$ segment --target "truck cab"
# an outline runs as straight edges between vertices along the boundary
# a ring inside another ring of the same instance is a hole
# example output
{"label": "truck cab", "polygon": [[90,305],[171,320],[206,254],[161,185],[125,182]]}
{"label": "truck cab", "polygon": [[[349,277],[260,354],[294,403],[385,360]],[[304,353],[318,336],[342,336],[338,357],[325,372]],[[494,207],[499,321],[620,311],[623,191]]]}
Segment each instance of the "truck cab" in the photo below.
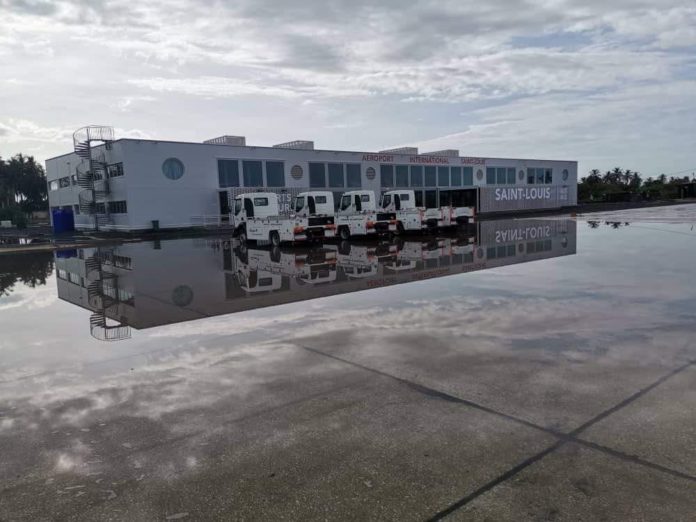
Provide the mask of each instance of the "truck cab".
{"label": "truck cab", "polygon": [[339,215],[348,215],[360,213],[376,212],[376,206],[375,195],[373,191],[365,190],[357,190],[355,191],[349,191],[342,194],[339,209],[338,211]]}
{"label": "truck cab", "polygon": [[294,198],[291,209],[296,215],[304,217],[317,216],[334,216],[334,202],[333,193],[329,191],[310,191],[300,193]]}
{"label": "truck cab", "polygon": [[417,208],[415,201],[415,192],[412,190],[391,190],[393,191],[388,191],[383,194],[380,201],[380,208],[386,212],[393,212],[405,210],[416,210]]}
{"label": "truck cab", "polygon": [[276,193],[259,192],[255,193],[241,194],[235,197],[234,202],[234,218],[235,227],[251,218],[263,218],[267,217],[278,216],[279,212],[278,197]]}

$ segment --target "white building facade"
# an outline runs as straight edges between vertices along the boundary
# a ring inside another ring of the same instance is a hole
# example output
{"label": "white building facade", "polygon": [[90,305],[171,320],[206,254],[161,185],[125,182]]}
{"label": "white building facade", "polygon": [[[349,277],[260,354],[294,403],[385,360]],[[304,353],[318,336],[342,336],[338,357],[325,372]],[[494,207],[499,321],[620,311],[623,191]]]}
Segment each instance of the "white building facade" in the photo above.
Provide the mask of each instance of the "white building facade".
{"label": "white building facade", "polygon": [[577,161],[489,158],[462,156],[455,149],[420,154],[414,147],[376,152],[314,150],[312,142],[300,141],[268,147],[247,146],[244,138],[226,136],[204,143],[190,143],[136,139],[92,140],[88,149],[76,138],[75,152],[49,159],[46,163],[50,208],[73,211],[77,229],[92,229],[97,224],[102,230],[143,230],[155,228],[183,228],[228,219],[231,197],[239,191],[278,191],[282,207],[288,209],[292,195],[305,190],[332,190],[337,198],[343,191],[359,189],[373,190],[378,196],[387,189],[406,187],[415,190],[418,205],[435,207],[449,204],[475,206],[479,214],[489,214],[569,207],[577,204]]}

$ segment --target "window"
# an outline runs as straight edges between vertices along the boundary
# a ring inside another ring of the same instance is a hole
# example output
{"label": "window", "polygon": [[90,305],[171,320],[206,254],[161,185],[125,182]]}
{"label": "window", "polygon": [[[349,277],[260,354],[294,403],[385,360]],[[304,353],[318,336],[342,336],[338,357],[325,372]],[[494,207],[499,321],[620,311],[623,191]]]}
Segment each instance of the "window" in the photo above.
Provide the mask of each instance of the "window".
{"label": "window", "polygon": [[552,184],[553,180],[553,174],[552,169],[536,168],[527,168],[527,182],[530,184]]}
{"label": "window", "polygon": [[414,187],[423,187],[423,166],[410,166],[411,186]]}
{"label": "window", "polygon": [[361,175],[360,171],[361,167],[360,164],[347,164],[346,167],[347,187],[355,188],[357,187],[361,187]]}
{"label": "window", "polygon": [[351,196],[349,195],[343,195],[341,199],[341,207],[340,205],[341,210],[345,210],[351,206]]}
{"label": "window", "polygon": [[259,187],[263,186],[262,163],[261,161],[246,160],[242,162],[243,170],[243,182],[245,187]]}
{"label": "window", "polygon": [[309,163],[310,188],[322,188],[326,187],[326,171],[325,164],[321,163]]}
{"label": "window", "polygon": [[267,181],[266,186],[271,187],[285,187],[284,168],[284,163],[275,161],[266,161],[266,175]]}
{"label": "window", "polygon": [[327,202],[327,197],[318,195],[319,196],[314,196],[315,202],[317,204],[326,204]]}
{"label": "window", "polygon": [[328,166],[329,183],[329,187],[336,187],[340,188],[345,186],[344,180],[344,176],[343,165],[335,163],[329,163]]}
{"label": "window", "polygon": [[395,167],[396,175],[396,187],[409,187],[409,170],[408,166],[404,165],[399,165]]}
{"label": "window", "polygon": [[535,182],[535,175],[536,177],[535,169],[531,168],[527,168],[527,183],[530,184],[534,184]]}
{"label": "window", "polygon": [[408,193],[403,193],[399,195],[401,201],[409,201],[410,199],[410,194]]}
{"label": "window", "polygon": [[295,202],[293,206],[293,207],[295,211],[299,211],[304,207],[305,201],[305,197],[303,196],[299,196],[295,198]]}
{"label": "window", "polygon": [[425,186],[432,187],[437,186],[436,172],[436,168],[428,166],[424,168],[425,176]]}
{"label": "window", "polygon": [[473,184],[473,167],[463,167],[462,171],[463,177],[463,186],[472,186]]}
{"label": "window", "polygon": [[96,214],[106,214],[106,206],[104,202],[99,202],[94,204]]}
{"label": "window", "polygon": [[124,176],[123,165],[120,161],[119,163],[112,164],[107,166],[107,177],[110,178]]}
{"label": "window", "polygon": [[394,170],[393,165],[389,165],[382,164],[380,167],[380,181],[381,187],[394,187]]}
{"label": "window", "polygon": [[462,179],[461,174],[462,170],[461,167],[451,167],[450,171],[451,175],[451,186],[456,187],[461,186],[462,182]]}
{"label": "window", "polygon": [[489,168],[486,168],[486,183],[490,185],[496,183],[496,169],[491,167],[487,167]]}
{"label": "window", "polygon": [[73,185],[77,185],[77,175],[74,174],[70,176],[71,180],[71,184]]}
{"label": "window", "polygon": [[239,214],[242,208],[242,198],[236,198],[234,204],[234,214],[237,215]]}
{"label": "window", "polygon": [[381,207],[384,208],[388,207],[391,203],[391,195],[389,194],[383,194],[382,197]]}
{"label": "window", "polygon": [[441,186],[449,186],[450,183],[449,178],[449,167],[445,167],[441,166],[439,167],[438,168],[438,184]]}
{"label": "window", "polygon": [[423,191],[418,190],[420,191],[415,191],[415,206],[418,207],[422,207],[423,205]]}
{"label": "window", "polygon": [[515,176],[515,168],[507,168],[507,184],[515,184],[516,181]]}
{"label": "window", "polygon": [[370,200],[370,196],[367,194],[363,194],[359,197],[361,198],[361,202],[369,202]]}
{"label": "window", "polygon": [[239,177],[239,171],[238,160],[230,160],[220,159],[218,162],[218,168],[219,188],[238,187],[240,186]]}
{"label": "window", "polygon": [[269,202],[267,197],[254,197],[253,200],[254,206],[268,206]]}
{"label": "window", "polygon": [[80,205],[77,204],[73,205],[73,214],[75,215],[79,215],[80,213],[79,206]]}
{"label": "window", "polygon": [[59,184],[58,180],[51,180],[49,184],[49,190],[51,191],[55,191],[59,189]]}
{"label": "window", "polygon": [[165,177],[171,180],[177,180],[181,178],[184,174],[185,170],[183,163],[179,159],[175,158],[168,158],[163,162],[162,167],[162,171]]}
{"label": "window", "polygon": [[59,187],[62,188],[69,187],[70,185],[70,177],[68,176],[61,178],[57,181],[59,181]]}
{"label": "window", "polygon": [[109,201],[108,204],[108,213],[113,214],[123,214],[127,213],[127,205],[126,201]]}

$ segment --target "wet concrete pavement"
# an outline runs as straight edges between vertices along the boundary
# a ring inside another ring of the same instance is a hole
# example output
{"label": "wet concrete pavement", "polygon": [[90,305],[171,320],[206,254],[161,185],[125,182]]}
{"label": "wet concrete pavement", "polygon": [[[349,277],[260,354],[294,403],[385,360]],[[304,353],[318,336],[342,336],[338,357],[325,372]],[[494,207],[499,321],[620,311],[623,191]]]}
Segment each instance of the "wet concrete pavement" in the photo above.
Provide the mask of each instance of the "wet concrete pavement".
{"label": "wet concrete pavement", "polygon": [[[99,343],[78,331],[88,312],[55,298],[55,288],[20,288],[0,301],[2,328],[13,322],[14,334],[0,340],[0,520],[470,520],[691,520],[696,510],[696,288],[687,282],[696,258],[696,236],[687,225],[666,225],[668,232],[647,237],[639,222],[619,230],[603,225],[596,229],[579,222],[578,254],[450,277],[143,330],[124,343]],[[33,322],[52,327],[26,333],[27,310],[33,310]]]}

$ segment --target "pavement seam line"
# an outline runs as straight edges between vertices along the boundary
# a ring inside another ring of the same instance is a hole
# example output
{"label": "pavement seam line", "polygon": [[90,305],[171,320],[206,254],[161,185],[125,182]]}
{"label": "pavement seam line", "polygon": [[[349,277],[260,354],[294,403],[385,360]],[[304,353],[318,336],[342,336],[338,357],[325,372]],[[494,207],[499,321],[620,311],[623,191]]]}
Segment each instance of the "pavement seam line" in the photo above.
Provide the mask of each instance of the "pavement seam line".
{"label": "pavement seam line", "polygon": [[564,433],[537,425],[529,421],[497,411],[487,407],[408,380],[304,345],[299,345],[304,349],[316,354],[330,358],[391,379],[408,386],[428,395],[436,396],[449,401],[462,404],[550,434],[558,438],[557,442],[545,450],[530,457],[516,466],[427,520],[428,522],[441,519],[467,504],[482,494],[515,475],[524,469],[562,446],[567,442],[574,442],[588,448],[680,478],[696,482],[696,477],[651,462],[636,456],[632,456],[611,448],[578,438],[576,435],[598,422],[608,417],[646,394],[664,382],[695,364],[696,360],[690,361],[674,369],[611,408],[607,409],[569,433]]}

